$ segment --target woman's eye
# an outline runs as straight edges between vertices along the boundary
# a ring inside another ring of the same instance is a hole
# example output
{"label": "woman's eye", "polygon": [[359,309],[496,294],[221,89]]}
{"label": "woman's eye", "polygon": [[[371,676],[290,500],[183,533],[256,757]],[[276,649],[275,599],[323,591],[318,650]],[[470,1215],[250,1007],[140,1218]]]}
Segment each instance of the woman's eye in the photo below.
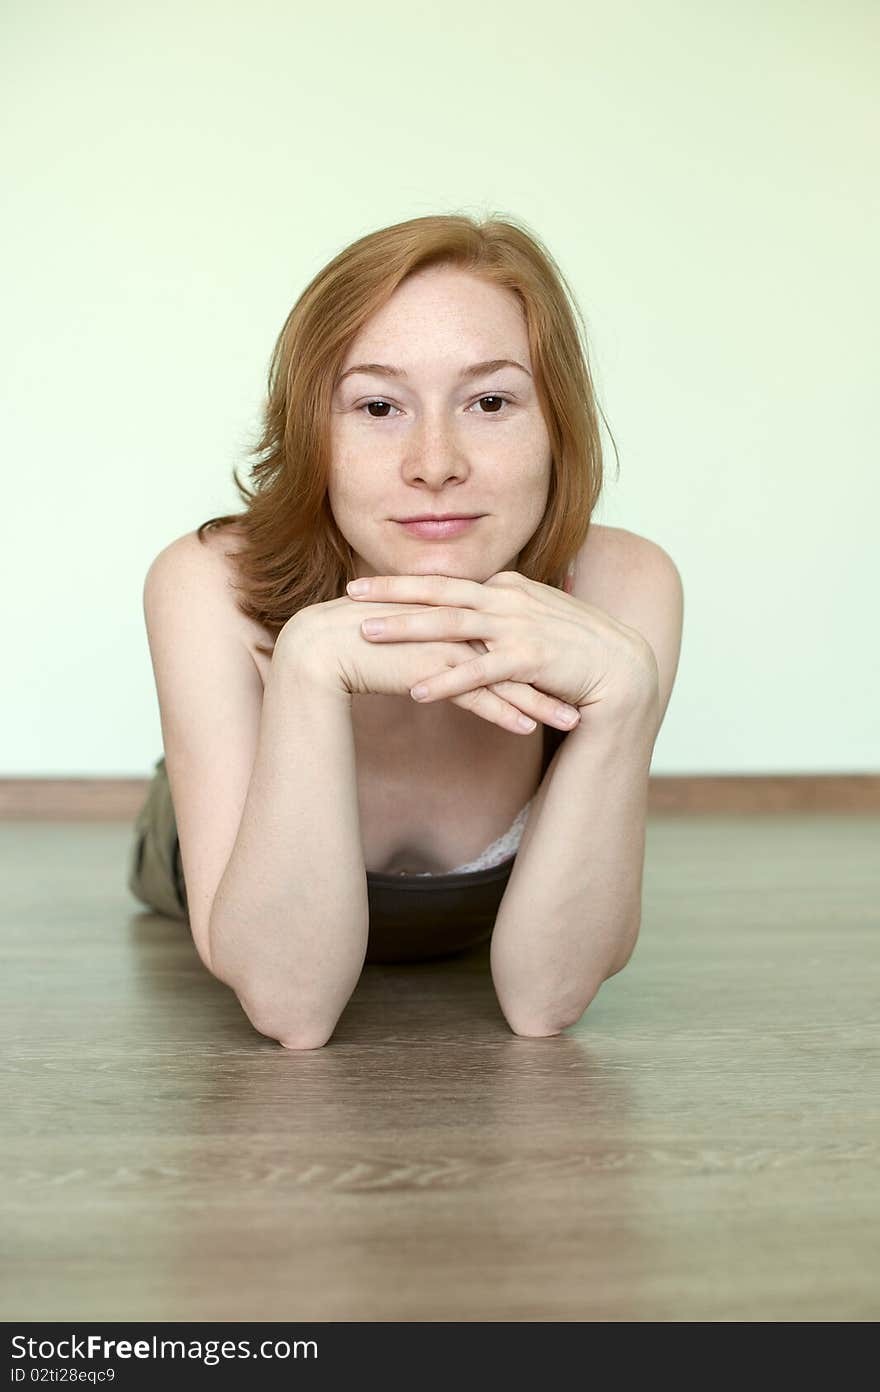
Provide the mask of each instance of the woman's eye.
{"label": "woman's eye", "polygon": [[[506,413],[500,407],[506,404],[510,404],[510,398],[497,394],[488,394],[479,398],[471,405],[479,405],[486,401],[499,403],[498,408],[487,411],[480,411],[475,414],[498,415]],[[387,407],[391,410],[398,410],[392,404],[382,399],[373,399],[364,403],[358,408],[358,412],[368,412],[368,408],[375,406]],[[374,415],[369,412],[369,419],[389,419],[389,415]]]}

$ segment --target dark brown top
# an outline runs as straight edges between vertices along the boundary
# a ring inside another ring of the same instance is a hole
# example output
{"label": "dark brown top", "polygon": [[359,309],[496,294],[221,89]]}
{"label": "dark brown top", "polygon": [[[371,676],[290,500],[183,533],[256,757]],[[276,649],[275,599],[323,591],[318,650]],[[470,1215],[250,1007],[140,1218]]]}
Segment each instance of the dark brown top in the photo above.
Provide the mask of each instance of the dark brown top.
{"label": "dark brown top", "polygon": [[[424,877],[410,877],[367,871],[369,907],[369,933],[366,962],[407,962],[447,956],[473,947],[491,937],[497,912],[516,859],[515,855],[498,865],[482,870]],[[568,732],[544,725],[542,780],[556,750]]]}

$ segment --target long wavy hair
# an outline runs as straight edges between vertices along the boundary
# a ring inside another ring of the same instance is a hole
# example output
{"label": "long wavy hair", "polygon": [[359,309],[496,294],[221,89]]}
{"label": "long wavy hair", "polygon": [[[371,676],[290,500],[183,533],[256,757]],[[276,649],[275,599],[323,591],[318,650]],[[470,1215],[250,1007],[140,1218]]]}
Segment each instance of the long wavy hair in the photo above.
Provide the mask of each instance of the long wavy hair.
{"label": "long wavy hair", "polygon": [[[234,558],[238,609],[275,634],[302,607],[341,597],[354,573],[353,551],[336,524],[328,504],[331,398],[349,346],[360,330],[410,274],[429,266],[456,266],[517,295],[526,317],[535,386],[551,442],[552,462],[548,503],[541,523],[520,554],[519,570],[527,577],[562,589],[567,569],[585,540],[603,482],[602,448],[584,322],[574,296],[555,261],[536,236],[515,219],[491,217],[481,221],[460,213],[419,217],[367,234],[341,251],[311,281],[289,312],[271,356],[260,438],[250,452],[252,489],[232,474],[246,511],[207,519],[196,532],[203,545],[206,532],[235,525],[242,541],[227,557]],[[274,649],[258,645],[269,657]]]}

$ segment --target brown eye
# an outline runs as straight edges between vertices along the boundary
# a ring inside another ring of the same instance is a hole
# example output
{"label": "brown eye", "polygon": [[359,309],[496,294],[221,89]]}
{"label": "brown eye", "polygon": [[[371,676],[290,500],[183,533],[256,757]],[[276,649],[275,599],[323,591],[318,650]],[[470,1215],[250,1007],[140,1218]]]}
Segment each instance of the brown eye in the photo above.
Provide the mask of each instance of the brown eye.
{"label": "brown eye", "polygon": [[[380,406],[391,407],[391,409],[396,409],[389,403],[383,400],[372,400],[363,404],[363,406],[359,410],[364,411],[373,406]],[[375,419],[388,419],[387,415],[375,416],[371,415],[370,418]]]}
{"label": "brown eye", "polygon": [[[357,409],[359,413],[367,413],[370,419],[379,420],[387,420],[392,418],[388,413],[399,409],[383,399],[372,399],[361,404]],[[474,406],[480,405],[484,402],[495,403],[491,410],[481,410],[476,414],[495,415],[506,414],[503,408],[512,404],[509,398],[500,394],[486,394],[470,405],[469,410]],[[377,414],[372,411],[373,407],[387,408],[382,414]]]}

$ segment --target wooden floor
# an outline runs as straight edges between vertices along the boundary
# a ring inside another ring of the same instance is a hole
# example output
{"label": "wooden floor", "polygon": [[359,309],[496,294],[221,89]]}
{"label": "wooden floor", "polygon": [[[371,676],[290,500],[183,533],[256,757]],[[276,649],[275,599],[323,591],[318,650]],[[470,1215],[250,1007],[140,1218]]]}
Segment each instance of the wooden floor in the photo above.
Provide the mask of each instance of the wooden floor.
{"label": "wooden floor", "polygon": [[2,1176],[3,1320],[706,1321],[873,1321],[880,1315],[878,1011],[879,817],[803,815],[765,817],[653,816],[649,820],[642,935],[630,965],[606,984],[576,1027],[543,1041],[514,1037],[496,1006],[485,948],[447,964],[367,967],[331,1041],[320,1051],[290,1052],[254,1031],[231,992],[203,970],[183,924],[143,911],[124,886],[128,823],[0,822],[4,866],[2,1020],[6,1080]]}

